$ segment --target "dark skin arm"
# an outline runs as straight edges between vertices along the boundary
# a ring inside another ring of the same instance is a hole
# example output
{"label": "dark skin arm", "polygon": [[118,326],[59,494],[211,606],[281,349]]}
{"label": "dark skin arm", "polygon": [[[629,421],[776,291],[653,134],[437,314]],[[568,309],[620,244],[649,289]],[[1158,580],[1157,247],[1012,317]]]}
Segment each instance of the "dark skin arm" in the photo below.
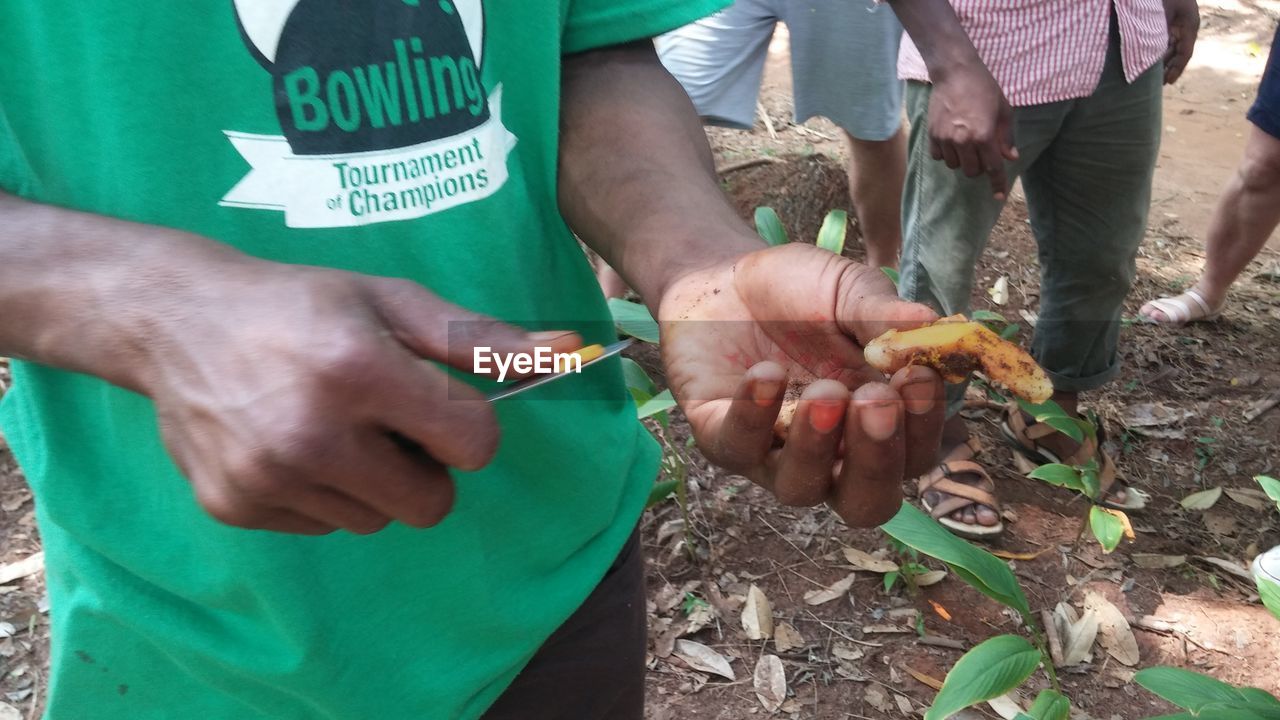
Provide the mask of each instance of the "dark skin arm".
{"label": "dark skin arm", "polygon": [[948,0],[890,0],[890,5],[919,50],[926,64],[933,87],[930,98],[929,127],[931,154],[935,160],[942,160],[951,168],[960,168],[971,178],[985,173],[990,181],[993,194],[997,199],[1005,199],[1009,188],[1004,162],[1018,159],[1012,128],[1012,109],[971,43]]}
{"label": "dark skin arm", "polygon": [[[660,322],[668,380],[704,452],[714,461],[771,489],[784,503],[806,505],[828,502],[852,525],[875,525],[889,519],[901,503],[900,481],[923,470],[938,446],[942,419],[941,382],[933,371],[916,367],[887,379],[865,366],[860,347],[887,328],[919,325],[936,317],[928,308],[898,300],[893,285],[878,271],[804,244],[769,249],[737,216],[720,189],[701,124],[683,91],[660,65],[651,45],[645,41],[566,57],[563,73],[562,141],[559,190],[561,211],[573,229],[642,295]],[[776,447],[772,429],[787,378],[802,375],[818,378],[806,391],[783,448]]]}
{"label": "dark skin arm", "polygon": [[[451,508],[455,489],[446,468],[477,469],[489,461],[498,445],[498,427],[491,408],[474,390],[449,381],[428,359],[466,369],[472,343],[523,351],[537,344],[567,351],[580,343],[571,333],[558,340],[538,338],[456,308],[411,282],[262,261],[193,234],[40,205],[0,192],[0,354],[97,376],[153,399],[166,447],[193,486],[196,498],[214,518],[235,526],[308,534],[326,533],[341,528],[360,533],[375,532],[393,519],[418,528],[437,524]],[[450,320],[473,320],[474,337],[450,337]]]}
{"label": "dark skin arm", "polygon": [[1164,59],[1165,74],[1163,81],[1167,84],[1175,83],[1184,71],[1193,54],[1200,24],[1197,0],[1165,0],[1164,5],[1169,31],[1169,43]]}

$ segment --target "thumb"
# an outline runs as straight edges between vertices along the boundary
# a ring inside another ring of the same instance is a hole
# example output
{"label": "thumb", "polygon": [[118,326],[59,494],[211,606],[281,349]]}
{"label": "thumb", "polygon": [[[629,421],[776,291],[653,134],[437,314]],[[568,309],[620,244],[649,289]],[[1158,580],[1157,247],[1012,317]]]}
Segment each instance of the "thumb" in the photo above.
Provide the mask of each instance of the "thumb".
{"label": "thumb", "polygon": [[891,281],[880,272],[867,268],[857,272],[846,273],[838,287],[836,300],[837,320],[842,332],[853,336],[863,348],[872,340],[891,329],[911,329],[925,325],[939,319],[936,312],[924,305],[900,299]]}
{"label": "thumb", "polygon": [[1002,106],[998,131],[998,135],[1003,146],[1001,150],[1003,156],[1007,161],[1014,162],[1020,157],[1015,143],[1015,139],[1011,107],[1006,102]]}
{"label": "thumb", "polygon": [[[522,328],[479,314],[445,301],[416,283],[402,280],[377,280],[371,284],[370,290],[376,311],[396,340],[422,358],[437,361],[460,370],[475,373],[477,349],[483,354],[501,355],[519,353],[533,353],[536,349],[544,348],[553,353],[566,353],[582,348],[582,338],[574,331],[529,332]],[[492,363],[487,363],[485,374],[496,372]]]}

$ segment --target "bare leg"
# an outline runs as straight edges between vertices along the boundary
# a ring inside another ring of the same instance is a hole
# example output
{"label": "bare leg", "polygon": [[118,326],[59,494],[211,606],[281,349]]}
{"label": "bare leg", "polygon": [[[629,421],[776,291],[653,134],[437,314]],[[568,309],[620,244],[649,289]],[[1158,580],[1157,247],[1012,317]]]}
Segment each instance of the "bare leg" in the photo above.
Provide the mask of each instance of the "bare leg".
{"label": "bare leg", "polygon": [[[1212,309],[1221,307],[1232,283],[1256,256],[1280,222],[1280,140],[1251,125],[1244,157],[1225,189],[1212,216],[1206,243],[1206,268],[1194,288]],[[1164,313],[1149,304],[1143,308],[1143,314],[1159,321],[1169,321]]]}
{"label": "bare leg", "polygon": [[901,127],[895,135],[885,141],[872,141],[857,139],[845,133],[850,149],[849,173],[851,198],[861,226],[867,251],[867,264],[873,267],[897,267],[902,238],[901,219],[902,194],[906,169],[906,136]]}

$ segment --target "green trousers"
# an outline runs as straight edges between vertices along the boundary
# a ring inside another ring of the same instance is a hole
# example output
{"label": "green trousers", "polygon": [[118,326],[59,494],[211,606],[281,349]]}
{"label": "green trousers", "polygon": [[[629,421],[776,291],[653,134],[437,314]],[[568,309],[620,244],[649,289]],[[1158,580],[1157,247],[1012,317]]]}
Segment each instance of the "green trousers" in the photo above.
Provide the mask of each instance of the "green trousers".
{"label": "green trousers", "polygon": [[[1162,69],[1158,63],[1129,84],[1124,77],[1115,29],[1100,83],[1090,97],[1014,109],[1014,133],[1020,159],[1005,166],[1010,179],[1021,177],[1037,246],[1041,277],[1040,307],[1031,350],[1059,391],[1077,392],[1098,388],[1120,372],[1117,348],[1123,302],[1135,276],[1135,255],[1145,232],[1153,174],[1161,136]],[[912,81],[907,89],[907,109],[911,125],[908,172],[903,201],[904,243],[900,287],[902,297],[929,304],[945,315],[969,312],[975,267],[1004,204],[994,199],[986,176],[971,178],[930,157],[927,127],[931,85]],[[949,394],[951,411],[959,410],[964,389],[955,387]],[[1012,259],[1029,264],[1031,257]]]}

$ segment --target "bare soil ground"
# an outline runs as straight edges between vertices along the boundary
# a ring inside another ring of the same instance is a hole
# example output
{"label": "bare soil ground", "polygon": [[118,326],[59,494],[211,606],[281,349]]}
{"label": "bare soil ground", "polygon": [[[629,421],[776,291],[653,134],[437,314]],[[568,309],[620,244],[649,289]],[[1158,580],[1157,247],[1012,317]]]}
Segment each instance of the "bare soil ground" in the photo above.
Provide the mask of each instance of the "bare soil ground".
{"label": "bare soil ground", "polygon": [[[997,414],[979,407],[967,411],[986,443],[985,460],[1007,506],[1009,531],[992,548],[1023,559],[1010,560],[1036,610],[1082,601],[1087,591],[1103,594],[1131,619],[1158,618],[1164,630],[1137,629],[1141,667],[1167,663],[1280,693],[1280,626],[1260,606],[1250,583],[1204,558],[1244,565],[1259,551],[1280,542],[1275,511],[1248,494],[1253,474],[1277,473],[1273,450],[1280,438],[1280,408],[1246,421],[1249,406],[1280,390],[1280,244],[1274,242],[1241,279],[1221,322],[1174,331],[1132,323],[1123,332],[1124,373],[1116,383],[1086,400],[1106,422],[1113,452],[1129,482],[1153,495],[1148,510],[1135,516],[1136,539],[1109,556],[1077,538],[1085,506],[1062,492],[1025,479],[999,438]],[[675,503],[665,503],[647,514],[644,535],[649,571],[651,637],[648,717],[726,719],[769,715],[752,687],[752,671],[762,653],[780,656],[789,692],[779,716],[823,719],[909,717],[927,707],[934,693],[926,681],[942,678],[964,649],[1000,632],[1015,631],[1017,620],[952,576],[912,594],[900,586],[886,593],[879,574],[858,571],[848,591],[821,605],[807,603],[804,596],[850,575],[843,546],[873,552],[888,547],[880,532],[847,530],[828,510],[782,508],[743,478],[724,475],[690,452],[688,523]],[[1243,117],[1256,85],[1280,3],[1249,0],[1202,1],[1204,25],[1196,56],[1182,83],[1166,92],[1166,130],[1148,236],[1139,262],[1140,276],[1126,313],[1132,318],[1143,300],[1188,284],[1204,259],[1199,242],[1219,189],[1239,159],[1246,127]],[[827,210],[849,207],[838,131],[825,121],[791,125],[785,33],[779,32],[761,99],[775,131],[709,131],[721,167],[763,157],[769,161],[725,175],[726,185],[745,217],[759,204],[777,208],[793,239],[812,240]],[[25,718],[38,717],[47,669],[48,624],[41,572],[0,584],[0,700]],[[1038,269],[1023,202],[1014,196],[979,267],[974,303],[1021,324],[1026,341],[1038,302]],[[1172,710],[1129,681],[1134,672],[1095,647],[1091,660],[1063,673],[1063,684],[1084,717],[1131,720]],[[0,568],[39,552],[31,496],[0,440]],[[751,584],[771,602],[774,620],[797,631],[793,642],[747,640],[739,617]],[[705,644],[730,660],[734,681],[691,667],[674,649],[678,638]],[[1178,502],[1192,492],[1217,487],[1232,490],[1207,511],[1185,511]],[[1009,300],[999,307],[986,292],[1001,277],[1008,277]],[[1172,568],[1148,568],[1142,554],[1186,557]],[[672,445],[682,448],[686,430],[677,414],[672,427]],[[847,254],[860,257],[855,218]],[[657,370],[651,348],[636,358]],[[1154,412],[1175,420],[1146,426]],[[0,363],[0,393],[9,380]]]}

